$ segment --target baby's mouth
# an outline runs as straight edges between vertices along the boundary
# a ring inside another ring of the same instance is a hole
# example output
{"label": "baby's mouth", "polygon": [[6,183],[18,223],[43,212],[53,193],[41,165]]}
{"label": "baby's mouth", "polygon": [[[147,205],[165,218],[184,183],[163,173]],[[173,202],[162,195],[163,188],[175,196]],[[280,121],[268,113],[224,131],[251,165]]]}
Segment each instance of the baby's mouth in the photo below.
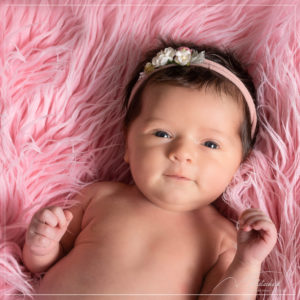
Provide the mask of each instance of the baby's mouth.
{"label": "baby's mouth", "polygon": [[191,181],[191,179],[182,175],[178,174],[165,174],[166,177],[171,178],[176,180],[185,181]]}

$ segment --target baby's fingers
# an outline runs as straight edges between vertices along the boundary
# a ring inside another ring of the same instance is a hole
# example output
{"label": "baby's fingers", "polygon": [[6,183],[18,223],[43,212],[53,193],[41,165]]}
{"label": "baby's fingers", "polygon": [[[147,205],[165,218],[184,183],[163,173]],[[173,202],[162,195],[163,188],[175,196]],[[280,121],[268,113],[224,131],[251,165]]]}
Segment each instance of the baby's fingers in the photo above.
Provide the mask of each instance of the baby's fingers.
{"label": "baby's fingers", "polygon": [[29,234],[29,238],[27,240],[27,244],[29,245],[32,250],[36,250],[40,248],[47,248],[52,242],[52,240],[42,235],[38,234],[35,232],[29,231],[28,236]]}
{"label": "baby's fingers", "polygon": [[254,216],[266,216],[265,213],[258,209],[250,208],[252,209],[248,209],[244,211],[243,211],[239,218],[240,225],[241,224],[245,222],[250,218]]}
{"label": "baby's fingers", "polygon": [[[243,221],[240,223],[242,229],[246,230],[244,231],[248,231],[252,228],[256,230],[260,230],[256,228],[264,229],[260,226],[262,226],[269,223],[270,224],[272,224],[272,221],[267,216],[263,215],[252,215],[245,220],[241,220]],[[255,229],[254,226],[256,227]]]}
{"label": "baby's fingers", "polygon": [[63,233],[61,229],[57,227],[52,227],[47,224],[45,224],[38,222],[35,227],[31,229],[31,233],[43,237],[47,238],[53,241],[59,241]]}
{"label": "baby's fingers", "polygon": [[255,218],[251,219],[245,224],[248,225],[252,228],[258,231],[261,230],[267,231],[275,227],[274,225],[269,219],[265,218]]}
{"label": "baby's fingers", "polygon": [[60,207],[51,207],[49,208],[54,215],[56,215],[58,222],[58,226],[61,228],[65,227],[69,222],[71,219],[72,213],[69,211],[65,211]]}
{"label": "baby's fingers", "polygon": [[270,218],[262,211],[258,209],[252,208],[244,211],[243,212],[240,216],[239,219],[239,224],[241,228],[248,228],[249,230],[249,225],[254,223],[254,222],[262,219],[263,220],[269,221],[272,222]]}
{"label": "baby's fingers", "polygon": [[54,207],[49,207],[40,211],[38,214],[37,218],[39,222],[47,224],[51,226],[52,227],[58,227],[63,228],[68,224],[72,217],[72,215],[70,211],[65,211],[65,213],[61,207],[53,206]]}
{"label": "baby's fingers", "polygon": [[38,222],[42,224],[46,224],[52,227],[56,227],[58,224],[58,219],[56,215],[52,212],[51,208],[47,208],[43,209],[36,214],[35,221],[32,222],[35,222],[37,225],[37,221]]}

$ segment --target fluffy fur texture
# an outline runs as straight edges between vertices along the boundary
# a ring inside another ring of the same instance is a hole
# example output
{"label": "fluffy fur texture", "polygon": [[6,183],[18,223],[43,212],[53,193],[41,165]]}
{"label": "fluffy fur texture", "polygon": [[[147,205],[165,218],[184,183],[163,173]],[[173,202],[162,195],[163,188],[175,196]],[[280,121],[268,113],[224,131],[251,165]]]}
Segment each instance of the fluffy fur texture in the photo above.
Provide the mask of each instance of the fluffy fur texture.
{"label": "fluffy fur texture", "polygon": [[100,180],[131,181],[127,166],[123,161],[122,113],[121,106],[125,85],[143,52],[157,43],[158,36],[231,47],[248,66],[258,91],[260,131],[255,149],[252,154],[242,166],[217,207],[235,223],[241,210],[251,207],[259,207],[273,219],[279,232],[277,245],[263,264],[258,299],[300,299],[299,266],[300,211],[299,206],[300,184],[300,153],[299,149],[300,133],[300,46],[300,19],[299,0],[250,1],[213,1],[172,1],[59,1],[57,6],[53,1],[16,1],[2,2],[0,10],[0,187],[1,218],[0,265],[0,299],[18,299],[17,294],[29,294],[39,277],[28,272],[22,263],[21,249],[24,242],[24,234],[33,214],[42,206],[57,204],[67,206],[72,204],[72,195],[87,183]]}

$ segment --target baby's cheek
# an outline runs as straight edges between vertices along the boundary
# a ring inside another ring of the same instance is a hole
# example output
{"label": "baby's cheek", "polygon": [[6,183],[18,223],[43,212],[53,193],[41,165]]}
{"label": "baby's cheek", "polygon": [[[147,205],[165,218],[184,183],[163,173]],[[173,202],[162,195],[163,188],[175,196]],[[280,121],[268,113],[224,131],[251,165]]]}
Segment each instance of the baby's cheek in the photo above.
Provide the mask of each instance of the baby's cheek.
{"label": "baby's cheek", "polygon": [[148,182],[153,175],[154,171],[153,168],[153,164],[151,161],[151,159],[144,156],[137,155],[135,159],[132,163],[130,167],[133,178],[135,179],[135,183],[139,185],[143,183],[144,183]]}
{"label": "baby's cheek", "polygon": [[219,171],[216,175],[212,176],[211,179],[211,184],[210,186],[214,193],[216,198],[220,196],[226,189],[231,182],[232,178],[232,177],[225,173],[225,174]]}

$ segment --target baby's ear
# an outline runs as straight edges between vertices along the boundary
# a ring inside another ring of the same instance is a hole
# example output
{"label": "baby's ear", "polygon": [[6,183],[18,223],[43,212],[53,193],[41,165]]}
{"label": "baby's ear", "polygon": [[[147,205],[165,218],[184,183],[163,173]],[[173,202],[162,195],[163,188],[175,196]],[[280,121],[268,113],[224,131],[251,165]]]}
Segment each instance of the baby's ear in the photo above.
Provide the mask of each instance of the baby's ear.
{"label": "baby's ear", "polygon": [[129,163],[128,147],[128,132],[124,127],[123,131],[125,143],[125,152],[123,158],[126,163]]}
{"label": "baby's ear", "polygon": [[129,163],[129,161],[127,147],[125,149],[124,157],[124,161],[127,163]]}

